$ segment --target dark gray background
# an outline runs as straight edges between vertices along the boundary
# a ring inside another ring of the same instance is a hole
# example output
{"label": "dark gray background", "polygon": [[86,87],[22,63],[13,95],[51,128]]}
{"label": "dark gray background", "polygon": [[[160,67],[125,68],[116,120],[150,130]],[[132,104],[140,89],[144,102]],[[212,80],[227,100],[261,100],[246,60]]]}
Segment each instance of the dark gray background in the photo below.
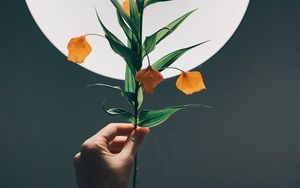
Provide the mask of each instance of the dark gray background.
{"label": "dark gray background", "polygon": [[[163,107],[169,105],[197,102],[212,105],[212,110],[199,109],[187,110],[170,119],[166,125],[152,129],[141,150],[139,185],[143,188],[157,187],[192,188],[300,188],[300,96],[299,31],[300,27],[299,16],[300,0],[270,1],[253,0],[241,25],[233,37],[221,51],[201,67],[208,90],[188,98],[175,89],[175,78],[167,80],[157,88],[155,96],[147,96],[145,107]],[[116,85],[123,83],[96,75],[74,64],[67,63],[66,58],[55,49],[42,34],[30,15],[24,1],[2,1],[0,16],[1,21],[0,111],[0,188],[36,188],[75,187],[72,163],[73,156],[79,149],[81,143],[108,123],[118,121],[105,115],[100,108],[102,101],[107,98],[110,105],[126,105],[118,94],[108,90],[86,89],[85,85],[97,82],[102,82]]]}

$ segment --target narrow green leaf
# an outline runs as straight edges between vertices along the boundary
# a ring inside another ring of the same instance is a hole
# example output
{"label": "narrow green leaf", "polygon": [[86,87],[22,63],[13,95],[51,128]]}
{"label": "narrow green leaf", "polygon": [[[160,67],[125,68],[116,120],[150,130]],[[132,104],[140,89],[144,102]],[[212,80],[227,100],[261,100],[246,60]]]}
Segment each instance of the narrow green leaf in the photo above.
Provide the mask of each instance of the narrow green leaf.
{"label": "narrow green leaf", "polygon": [[113,33],[109,31],[103,23],[102,20],[101,20],[97,10],[95,8],[96,15],[99,22],[105,34],[106,35],[113,39],[115,42],[119,43],[119,44],[124,46],[124,45],[121,40],[116,37]]}
{"label": "narrow green leaf", "polygon": [[123,91],[122,90],[119,86],[114,86],[106,84],[98,83],[95,84],[91,84],[86,87],[99,86],[104,87],[117,90],[119,91]]}
{"label": "narrow green leaf", "polygon": [[130,12],[130,17],[134,23],[136,27],[138,34],[140,34],[140,18],[138,9],[137,5],[136,0],[129,0]]}
{"label": "narrow green leaf", "polygon": [[144,0],[136,0],[138,9],[140,13],[142,13],[144,9]]}
{"label": "narrow green leaf", "polygon": [[97,83],[95,84],[91,84],[86,87],[88,87],[97,86],[104,87],[116,90],[120,92],[122,96],[126,98],[130,105],[134,106],[135,100],[135,94],[132,92],[122,90],[119,86],[112,86],[107,84]]}
{"label": "narrow green leaf", "polygon": [[156,42],[157,44],[164,39],[178,28],[191,14],[197,10],[198,9],[194,9],[194,10],[188,12],[182,16],[178,18],[174,21],[170,23],[166,26],[164,27],[169,29],[164,29],[160,31],[157,35],[157,40]]}
{"label": "narrow green leaf", "polygon": [[134,94],[135,90],[135,79],[134,75],[131,70],[130,67],[127,66],[126,68],[125,77],[125,91],[129,92],[133,92]]}
{"label": "narrow green leaf", "polygon": [[164,30],[170,30],[170,29],[165,27],[165,28],[160,29],[160,30],[153,34],[149,36],[147,36],[144,42],[143,46],[142,57],[144,58],[146,55],[151,53],[155,48],[158,43],[159,42],[157,42],[160,35],[159,33],[163,31]]}
{"label": "narrow green leaf", "polygon": [[144,97],[143,94],[142,86],[141,88],[140,86],[138,93],[138,109],[142,106]]}
{"label": "narrow green leaf", "polygon": [[137,6],[136,1],[137,0],[129,0],[130,12],[130,17],[134,23],[136,27],[138,35],[138,37],[137,38],[134,34],[131,41],[131,48],[134,53],[137,53],[138,49],[139,51],[139,46],[140,42],[138,41],[142,40],[140,38],[140,34],[141,30],[140,29],[141,25],[140,21],[140,17]]}
{"label": "narrow green leaf", "polygon": [[109,41],[110,45],[114,52],[118,54],[122,57],[123,57],[127,64],[130,68],[132,72],[136,73],[136,69],[137,70],[139,69],[139,65],[136,64],[137,60],[136,60],[137,58],[135,54],[127,47],[119,44],[109,37],[107,37],[108,41]]}
{"label": "narrow green leaf", "polygon": [[147,54],[149,54],[155,49],[156,45],[156,43],[157,33],[154,34],[150,36],[147,36],[144,42],[143,47],[142,55],[143,59]]}
{"label": "narrow green leaf", "polygon": [[117,108],[105,109],[104,105],[103,103],[102,107],[104,111],[105,112],[110,115],[113,116],[118,116],[124,119],[128,122],[130,123],[134,123],[134,115],[129,112],[126,110],[121,108]]}
{"label": "narrow green leaf", "polygon": [[117,12],[121,15],[132,30],[134,35],[138,38],[139,34],[138,35],[139,31],[137,28],[137,27],[133,21],[130,17],[124,10],[118,1],[119,0],[111,0],[112,4],[114,5],[117,10]]}
{"label": "narrow green leaf", "polygon": [[135,62],[137,62],[137,58],[135,53],[132,52],[130,48],[126,47],[122,42],[122,41],[117,38],[114,34],[107,29],[101,20],[97,11],[98,10],[95,10],[99,22],[105,33],[106,38],[108,41],[113,51],[123,57],[127,64],[133,72],[135,72],[139,69],[139,65]]}
{"label": "narrow green leaf", "polygon": [[173,0],[145,0],[145,4],[144,7],[146,7],[152,4],[162,2],[171,1]]}
{"label": "narrow green leaf", "polygon": [[201,43],[185,48],[172,52],[167,55],[163,57],[157,61],[152,65],[152,68],[159,71],[163,71],[166,67],[168,67],[172,64],[179,58],[184,54],[191,49],[203,44],[209,41],[206,41]]}
{"label": "narrow green leaf", "polygon": [[210,107],[205,105],[199,104],[188,104],[186,105],[176,106],[164,108],[165,109],[146,111],[142,111],[139,115],[138,121],[138,125],[142,127],[147,127],[149,128],[157,126],[161,124],[171,117],[174,114],[179,111],[183,109],[194,107],[201,107],[212,108]]}
{"label": "narrow green leaf", "polygon": [[135,103],[135,94],[131,92],[123,91],[122,90],[122,95],[127,98],[128,101],[131,106],[136,106],[134,105]]}
{"label": "narrow green leaf", "polygon": [[122,17],[119,12],[117,12],[117,16],[119,24],[123,30],[125,34],[129,41],[133,40],[132,39],[132,31],[127,25]]}
{"label": "narrow green leaf", "polygon": [[143,57],[145,57],[147,51],[148,54],[153,51],[158,43],[160,42],[176,30],[184,21],[186,19],[194,12],[198,9],[196,9],[189,12],[178,18],[174,21],[170,23],[166,26],[153,34],[150,36],[146,37],[144,44],[144,45]]}
{"label": "narrow green leaf", "polygon": [[[125,78],[125,90],[126,92],[135,93],[136,83],[135,77],[133,75],[130,69],[131,68],[126,67]],[[143,92],[141,87],[140,86],[138,93],[138,99],[137,97],[138,104],[138,108],[140,108],[143,102]]]}
{"label": "narrow green leaf", "polygon": [[132,31],[125,22],[124,20],[118,12],[117,11],[117,16],[119,24],[123,30],[128,40],[128,48],[135,49],[139,48],[138,47],[137,44],[138,46],[138,41],[135,35],[133,35]]}

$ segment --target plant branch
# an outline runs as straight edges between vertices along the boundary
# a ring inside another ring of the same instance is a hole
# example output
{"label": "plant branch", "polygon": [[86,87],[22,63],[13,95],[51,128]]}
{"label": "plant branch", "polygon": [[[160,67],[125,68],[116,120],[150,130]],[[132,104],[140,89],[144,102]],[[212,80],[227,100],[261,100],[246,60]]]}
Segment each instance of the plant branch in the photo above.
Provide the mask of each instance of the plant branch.
{"label": "plant branch", "polygon": [[99,34],[89,33],[84,35],[85,37],[88,36],[96,36],[106,38],[105,36]]}
{"label": "plant branch", "polygon": [[148,66],[151,66],[151,63],[148,52],[146,48],[144,48],[147,58],[148,64]]}
{"label": "plant branch", "polygon": [[177,70],[183,73],[184,72],[186,72],[178,68],[174,67],[166,67],[162,70],[169,69]]}

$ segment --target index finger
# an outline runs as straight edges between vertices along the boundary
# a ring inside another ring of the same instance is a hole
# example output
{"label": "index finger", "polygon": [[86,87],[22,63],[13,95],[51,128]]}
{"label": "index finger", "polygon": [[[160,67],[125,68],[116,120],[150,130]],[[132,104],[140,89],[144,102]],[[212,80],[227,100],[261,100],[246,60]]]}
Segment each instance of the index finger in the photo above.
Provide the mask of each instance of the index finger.
{"label": "index finger", "polygon": [[109,145],[110,142],[114,140],[115,137],[120,136],[128,136],[133,131],[134,127],[132,124],[118,123],[113,123],[109,124],[98,132],[92,138],[98,141],[103,141],[107,144],[105,145]]}

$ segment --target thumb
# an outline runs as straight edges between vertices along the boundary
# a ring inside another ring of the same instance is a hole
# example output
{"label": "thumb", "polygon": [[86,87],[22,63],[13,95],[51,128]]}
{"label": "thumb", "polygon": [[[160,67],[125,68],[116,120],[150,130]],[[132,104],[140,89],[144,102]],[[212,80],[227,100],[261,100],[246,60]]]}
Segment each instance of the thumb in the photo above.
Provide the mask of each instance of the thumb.
{"label": "thumb", "polygon": [[128,138],[127,142],[121,152],[122,155],[124,155],[124,157],[135,156],[140,145],[146,136],[149,132],[149,128],[146,128],[138,127],[134,130],[133,130],[131,134]]}

